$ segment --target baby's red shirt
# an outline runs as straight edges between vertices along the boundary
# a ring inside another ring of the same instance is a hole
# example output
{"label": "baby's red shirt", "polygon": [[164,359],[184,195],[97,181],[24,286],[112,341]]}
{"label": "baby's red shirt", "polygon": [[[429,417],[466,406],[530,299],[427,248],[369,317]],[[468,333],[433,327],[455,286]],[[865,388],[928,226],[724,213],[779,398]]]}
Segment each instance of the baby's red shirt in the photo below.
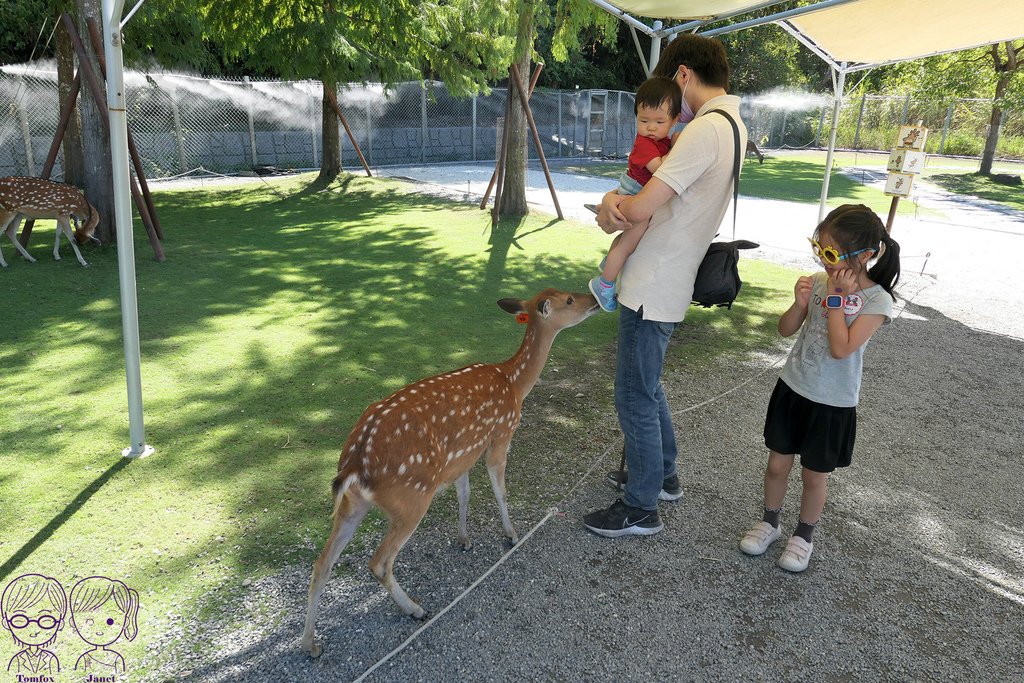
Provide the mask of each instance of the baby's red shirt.
{"label": "baby's red shirt", "polygon": [[644,186],[654,175],[645,167],[652,159],[666,155],[671,147],[671,138],[666,138],[654,140],[644,136],[638,135],[634,141],[632,150],[629,155],[628,162],[627,175]]}

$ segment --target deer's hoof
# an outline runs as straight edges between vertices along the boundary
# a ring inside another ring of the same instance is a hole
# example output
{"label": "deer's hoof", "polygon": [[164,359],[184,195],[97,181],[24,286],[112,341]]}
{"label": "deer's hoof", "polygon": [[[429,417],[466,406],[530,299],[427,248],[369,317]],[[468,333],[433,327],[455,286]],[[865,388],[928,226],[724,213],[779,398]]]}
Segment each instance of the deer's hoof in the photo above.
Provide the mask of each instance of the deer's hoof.
{"label": "deer's hoof", "polygon": [[460,549],[465,552],[472,549],[473,545],[472,541],[468,540],[461,540],[460,538],[459,545]]}
{"label": "deer's hoof", "polygon": [[412,612],[409,616],[416,621],[424,621],[430,617],[430,613],[425,610],[421,607],[417,606],[416,610]]}

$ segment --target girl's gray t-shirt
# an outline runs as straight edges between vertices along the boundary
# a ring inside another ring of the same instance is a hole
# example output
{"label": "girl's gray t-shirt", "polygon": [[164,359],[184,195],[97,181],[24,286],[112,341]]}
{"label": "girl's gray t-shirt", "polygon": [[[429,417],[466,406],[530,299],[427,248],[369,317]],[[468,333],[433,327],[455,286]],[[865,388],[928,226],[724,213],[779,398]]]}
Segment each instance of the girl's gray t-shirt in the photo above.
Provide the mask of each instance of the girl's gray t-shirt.
{"label": "girl's gray t-shirt", "polygon": [[[812,289],[807,315],[801,327],[795,344],[782,371],[782,380],[793,390],[807,399],[823,404],[838,407],[855,407],[858,403],[861,384],[863,355],[866,343],[844,359],[833,358],[829,350],[827,319],[829,309],[825,307],[825,300],[828,276],[824,271],[812,275]],[[860,315],[877,314],[885,316],[883,327],[891,322],[893,300],[880,284],[847,296],[845,304],[846,322],[849,327]]]}

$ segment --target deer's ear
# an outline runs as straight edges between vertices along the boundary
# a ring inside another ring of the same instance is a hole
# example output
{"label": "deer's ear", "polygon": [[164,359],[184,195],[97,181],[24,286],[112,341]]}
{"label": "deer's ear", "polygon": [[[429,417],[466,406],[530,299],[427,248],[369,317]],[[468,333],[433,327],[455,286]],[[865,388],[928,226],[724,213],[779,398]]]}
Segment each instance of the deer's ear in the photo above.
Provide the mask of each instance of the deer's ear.
{"label": "deer's ear", "polygon": [[537,303],[537,311],[544,317],[548,317],[551,311],[552,304],[550,298],[546,298]]}
{"label": "deer's ear", "polygon": [[497,301],[497,305],[505,311],[511,314],[516,314],[525,312],[525,302],[519,299],[508,298]]}

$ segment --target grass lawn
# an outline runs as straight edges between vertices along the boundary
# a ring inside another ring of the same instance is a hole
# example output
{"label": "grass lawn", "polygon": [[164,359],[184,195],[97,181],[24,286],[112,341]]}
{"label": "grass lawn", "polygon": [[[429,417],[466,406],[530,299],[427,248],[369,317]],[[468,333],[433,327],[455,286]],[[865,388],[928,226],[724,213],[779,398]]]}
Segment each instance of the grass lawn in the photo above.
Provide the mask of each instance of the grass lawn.
{"label": "grass lawn", "polygon": [[[820,151],[767,151],[765,163],[760,165],[754,157],[746,157],[741,180],[741,193],[746,196],[818,204],[826,154]],[[977,160],[948,158],[931,155],[927,159],[923,176],[950,191],[978,196],[1003,203],[1014,208],[1021,208],[1023,192],[1020,187],[999,185],[975,176],[979,164]],[[834,170],[829,185],[829,206],[847,203],[863,203],[885,217],[889,210],[891,199],[879,190],[869,187]],[[624,161],[600,161],[559,166],[560,170],[617,179],[624,168]],[[873,152],[837,152],[834,157],[834,166],[873,166],[884,169],[888,159],[888,154]],[[1000,162],[994,165],[994,172],[1024,175],[1024,163]],[[915,214],[915,208],[911,202],[902,201],[897,208],[898,214]]]}
{"label": "grass lawn", "polygon": [[951,192],[962,195],[971,195],[1000,203],[1018,210],[1024,211],[1024,186],[1011,186],[997,183],[986,177],[973,173],[937,173],[929,176],[928,180]]}
{"label": "grass lawn", "polygon": [[[583,290],[609,240],[591,226],[536,216],[490,228],[488,215],[470,206],[410,195],[401,182],[345,176],[325,191],[310,191],[310,175],[262,184],[156,193],[168,260],[156,264],[140,227],[136,243],[147,440],[157,451],[150,458],[132,461],[119,457],[128,440],[116,255],[114,247],[83,249],[93,267],[83,270],[68,253],[57,263],[48,254],[52,223],[40,222],[31,250],[40,261],[33,265],[14,255],[0,279],[6,305],[1,353],[0,408],[0,584],[33,571],[58,578],[66,588],[94,573],[120,579],[140,592],[139,639],[118,645],[130,668],[142,672],[168,648],[145,654],[163,633],[191,645],[189,625],[200,619],[231,619],[220,609],[245,581],[293,566],[310,567],[329,529],[329,486],[345,434],[366,406],[412,380],[477,361],[502,361],[517,349],[523,330],[493,303],[506,296],[528,297],[544,286]],[[778,345],[775,318],[790,303],[793,273],[747,258],[741,265],[747,283],[733,311],[693,309],[670,352],[670,366],[745,357]],[[552,357],[559,378],[594,400],[597,412],[576,411],[579,400],[553,389],[531,394],[524,411],[528,416],[549,401],[563,420],[608,420],[616,316],[600,315],[559,335]],[[550,495],[565,494],[564,472],[537,467],[544,439],[558,439],[560,421],[516,437],[522,465],[548,478]],[[513,517],[554,502],[511,486]],[[70,633],[54,648],[65,663],[75,652]],[[428,514],[424,524],[455,524]]]}

